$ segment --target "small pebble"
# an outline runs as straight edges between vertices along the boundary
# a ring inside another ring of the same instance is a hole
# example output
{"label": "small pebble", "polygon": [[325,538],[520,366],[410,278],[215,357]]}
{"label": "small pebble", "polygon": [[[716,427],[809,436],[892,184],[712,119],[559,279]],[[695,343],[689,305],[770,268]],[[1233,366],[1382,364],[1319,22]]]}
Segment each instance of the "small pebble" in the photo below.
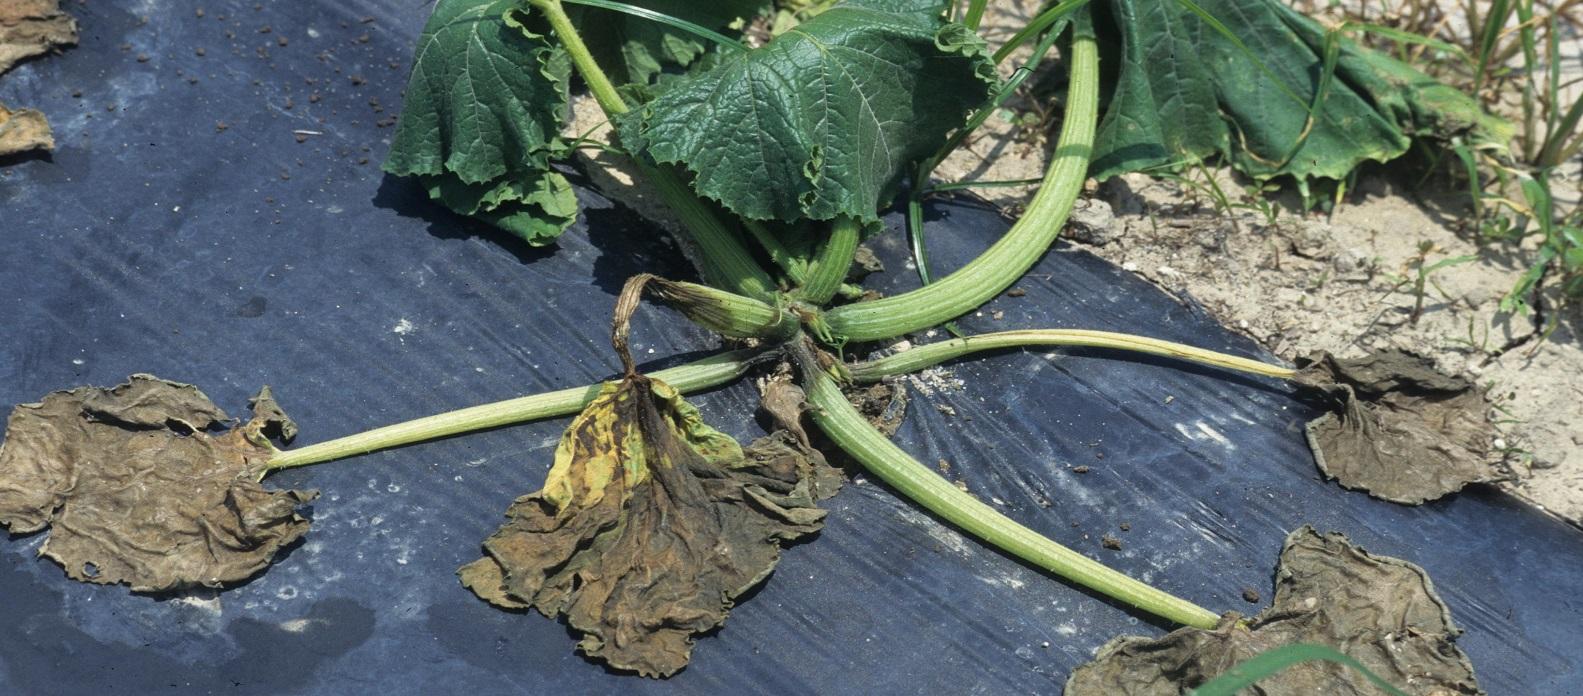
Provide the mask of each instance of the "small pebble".
{"label": "small pebble", "polygon": [[1251,587],[1245,587],[1242,592],[1242,598],[1247,602],[1251,604],[1258,604],[1261,600],[1261,595],[1257,590]]}
{"label": "small pebble", "polygon": [[1101,543],[1104,548],[1111,550],[1122,550],[1122,542],[1115,537],[1108,534],[1104,534],[1101,539]]}

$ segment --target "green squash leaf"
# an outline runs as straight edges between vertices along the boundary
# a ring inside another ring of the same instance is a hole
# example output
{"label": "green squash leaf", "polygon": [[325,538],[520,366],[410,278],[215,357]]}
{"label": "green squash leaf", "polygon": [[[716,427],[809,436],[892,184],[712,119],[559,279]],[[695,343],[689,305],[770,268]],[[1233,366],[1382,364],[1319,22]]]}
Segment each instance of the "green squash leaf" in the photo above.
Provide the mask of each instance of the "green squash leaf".
{"label": "green squash leaf", "polygon": [[[1504,144],[1511,126],[1482,112],[1477,102],[1397,61],[1336,37],[1276,0],[1194,0],[1194,4],[1237,38],[1228,37],[1180,0],[1116,0],[1098,26],[1102,45],[1116,47],[1114,86],[1098,135],[1091,175],[1099,177],[1222,156],[1237,170],[1261,180],[1289,174],[1303,187],[1313,178],[1341,179],[1364,161],[1387,161],[1405,153],[1413,138],[1465,135]],[[1332,61],[1325,61],[1327,43],[1337,41]]]}
{"label": "green squash leaf", "polygon": [[483,184],[468,184],[453,176],[424,176],[422,180],[431,197],[457,212],[479,219],[513,234],[536,246],[550,243],[575,221],[578,205],[571,184],[557,171],[523,173],[523,178],[507,178]]}
{"label": "green squash leaf", "polygon": [[763,220],[830,219],[843,214],[871,222],[893,196],[908,165],[933,152],[973,107],[982,104],[995,78],[982,41],[965,28],[942,21],[940,0],[846,0],[754,50],[723,56],[712,69],[663,83],[654,99],[619,122],[622,143],[663,163],[681,163],[695,175],[695,189],[742,217]]}
{"label": "green squash leaf", "polygon": [[440,0],[417,45],[400,120],[384,170],[392,174],[421,176],[432,197],[461,214],[473,216],[540,246],[551,242],[576,218],[576,201],[566,180],[548,166],[561,147],[558,137],[567,100],[568,63],[563,53],[524,27],[513,0]]}
{"label": "green squash leaf", "polygon": [[[651,84],[667,65],[690,66],[711,49],[711,43],[693,34],[646,19],[602,9],[568,4],[566,8],[598,63],[617,81],[641,85]],[[774,4],[768,0],[627,0],[627,4],[661,13],[715,31],[726,31],[735,21],[751,19]]]}

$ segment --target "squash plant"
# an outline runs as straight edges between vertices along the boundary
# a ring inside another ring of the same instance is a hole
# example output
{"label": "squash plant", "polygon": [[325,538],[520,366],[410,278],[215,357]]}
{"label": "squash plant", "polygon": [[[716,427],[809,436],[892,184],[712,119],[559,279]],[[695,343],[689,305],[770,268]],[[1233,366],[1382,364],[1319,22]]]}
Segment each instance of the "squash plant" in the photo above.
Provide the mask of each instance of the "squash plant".
{"label": "squash plant", "polygon": [[[586,654],[648,676],[667,676],[686,666],[694,637],[721,624],[733,600],[769,575],[784,542],[817,530],[840,480],[801,423],[805,414],[832,444],[901,494],[978,539],[1067,580],[1174,623],[1209,631],[1224,626],[1219,613],[1153,588],[1032,531],[955,486],[894,444],[854,407],[843,390],[981,352],[1028,346],[1080,346],[1139,352],[1296,382],[1327,399],[1339,415],[1315,426],[1315,443],[1339,443],[1326,472],[1366,489],[1406,443],[1432,438],[1419,417],[1446,403],[1477,410],[1471,386],[1418,373],[1395,357],[1357,366],[1318,355],[1303,371],[1141,336],[1085,330],[1026,330],[960,337],[857,363],[842,357],[860,345],[889,341],[957,319],[1010,288],[1056,241],[1096,156],[1110,172],[1217,154],[1298,180],[1338,174],[1314,163],[1336,157],[1347,168],[1390,149],[1370,140],[1347,152],[1336,129],[1373,101],[1368,80],[1321,81],[1305,99],[1268,67],[1225,78],[1187,60],[1197,41],[1242,44],[1197,3],[1053,2],[995,53],[976,32],[986,2],[972,0],[957,15],[945,0],[831,0],[785,3],[771,26],[766,0],[612,2],[608,0],[439,0],[416,48],[404,106],[385,170],[418,178],[435,201],[539,245],[552,243],[577,217],[577,202],[558,165],[584,143],[562,136],[573,81],[581,81],[614,127],[618,149],[682,223],[678,233],[704,283],[635,276],[615,304],[612,343],[626,369],[619,380],[467,408],[299,448],[276,448],[296,431],[266,390],[253,402],[254,419],[226,433],[212,432],[226,417],[196,388],[141,375],[121,387],[58,392],[14,412],[0,456],[0,521],[16,532],[56,526],[42,550],[76,579],[155,591],[235,583],[258,572],[309,525],[295,510],[313,494],[265,489],[259,483],[268,473],[481,429],[575,413],[542,490],[518,499],[478,560],[458,571],[464,585],[492,604],[566,617]],[[931,171],[1027,74],[1002,83],[995,67],[1019,46],[1033,46],[1030,68],[1059,42],[1067,74],[1059,136],[1038,191],[1006,234],[970,263],[911,292],[871,299],[847,281],[859,244],[903,194],[916,212]],[[645,376],[627,352],[628,320],[644,298],[656,299],[742,347]],[[746,447],[710,427],[682,397],[777,365],[763,381],[763,404],[780,429]],[[1477,128],[1476,119],[1439,117],[1467,106],[1418,83],[1366,122],[1393,148],[1415,123]],[[1357,49],[1336,44],[1272,1],[1250,6],[1334,73],[1373,74]],[[1250,98],[1225,87],[1264,79],[1291,97],[1286,119],[1249,138],[1234,107]],[[1459,432],[1467,472],[1434,479],[1435,496],[1491,476],[1476,421]],[[1191,79],[1160,81],[1147,72],[1151,50],[1164,50]],[[111,527],[130,510],[139,523],[87,538],[70,530],[82,524]],[[1283,162],[1247,149],[1295,137]],[[1102,52],[1123,62],[1108,91],[1101,79]],[[1233,115],[1209,130],[1182,127],[1219,111]],[[741,30],[751,20],[756,48],[723,33]],[[1457,109],[1421,108],[1425,92]],[[1164,95],[1166,87],[1193,91],[1185,101]],[[1351,95],[1334,103],[1322,100],[1328,90]]]}

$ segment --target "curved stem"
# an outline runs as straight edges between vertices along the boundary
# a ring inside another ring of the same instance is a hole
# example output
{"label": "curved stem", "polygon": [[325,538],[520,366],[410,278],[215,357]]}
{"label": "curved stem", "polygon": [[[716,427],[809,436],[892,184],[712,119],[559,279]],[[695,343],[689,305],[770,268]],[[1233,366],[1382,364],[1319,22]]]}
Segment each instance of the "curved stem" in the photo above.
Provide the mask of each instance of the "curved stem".
{"label": "curved stem", "polygon": [[674,16],[626,3],[607,0],[560,0],[565,3],[587,6],[621,13],[681,30],[711,42],[715,45],[730,51],[742,51],[748,49],[742,42],[700,25]]}
{"label": "curved stem", "polygon": [[871,382],[888,376],[910,373],[975,352],[1031,346],[1062,346],[1093,347],[1138,352],[1178,359],[1236,371],[1289,380],[1297,374],[1293,369],[1246,358],[1211,351],[1188,345],[1134,335],[1092,330],[1052,329],[1048,330],[1017,330],[976,335],[912,347],[906,351],[871,361],[848,366],[853,380]]}
{"label": "curved stem", "polygon": [[529,0],[530,6],[541,11],[570,57],[580,76],[584,79],[596,101],[607,116],[613,121],[615,117],[628,111],[628,107],[617,91],[616,87],[597,63],[561,4],[561,0]]}
{"label": "curved stem", "polygon": [[1089,0],[1065,0],[1045,10],[1037,16],[1020,30],[994,53],[992,59],[997,65],[1024,43],[1043,32],[1047,31],[1061,19],[1082,5],[1086,4]]}
{"label": "curved stem", "polygon": [[[667,205],[682,220],[684,232],[700,256],[701,271],[709,283],[761,300],[772,297],[776,289],[774,282],[747,250],[736,233],[709,204],[702,200],[673,168],[648,163],[634,153],[634,160],[642,176],[654,186]],[[530,6],[541,11],[561,42],[573,64],[607,117],[613,121],[629,110],[613,83],[597,63],[558,0],[529,0]]]}
{"label": "curved stem", "polygon": [[994,297],[1018,279],[1040,258],[1059,234],[1081,188],[1092,149],[1098,112],[1098,53],[1091,31],[1075,32],[1071,62],[1071,78],[1060,142],[1042,185],[1024,214],[1001,239],[973,261],[934,283],[897,296],[834,308],[825,315],[832,332],[851,340],[879,340],[927,328],[960,316]]}
{"label": "curved stem", "polygon": [[1034,532],[974,498],[911,457],[874,428],[850,404],[832,379],[815,367],[810,370],[811,355],[802,361],[814,421],[838,446],[859,461],[865,468],[909,499],[987,543],[1082,586],[1175,623],[1209,629],[1217,625],[1218,617],[1213,612],[1140,582]]}
{"label": "curved stem", "polygon": [[[579,411],[597,395],[602,384],[557,390],[458,410],[395,424],[303,447],[278,452],[268,462],[265,472],[325,462],[453,435],[545,418],[574,414]],[[705,389],[733,381],[744,373],[756,351],[742,350],[720,354],[691,363],[651,373],[653,377],[668,383],[684,393]]]}
{"label": "curved stem", "polygon": [[828,236],[817,252],[807,273],[799,296],[810,304],[821,305],[829,301],[835,294],[849,273],[862,231],[862,224],[855,217],[841,216],[833,222]]}

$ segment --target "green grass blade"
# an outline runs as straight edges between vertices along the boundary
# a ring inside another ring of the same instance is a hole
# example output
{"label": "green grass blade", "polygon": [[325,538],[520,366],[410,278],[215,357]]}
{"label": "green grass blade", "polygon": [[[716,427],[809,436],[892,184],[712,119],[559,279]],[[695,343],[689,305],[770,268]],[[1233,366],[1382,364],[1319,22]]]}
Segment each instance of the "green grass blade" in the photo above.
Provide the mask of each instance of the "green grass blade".
{"label": "green grass blade", "polygon": [[1252,685],[1258,681],[1300,663],[1315,661],[1330,661],[1357,671],[1385,693],[1391,696],[1408,696],[1406,694],[1375,674],[1355,659],[1328,647],[1311,644],[1293,644],[1266,651],[1240,663],[1220,676],[1189,692],[1190,696],[1235,696],[1237,692]]}
{"label": "green grass blade", "polygon": [[1036,185],[1041,182],[1043,178],[1030,178],[1017,180],[973,180],[935,184],[927,189],[927,192],[944,192],[956,190],[983,188],[1005,188]]}
{"label": "green grass blade", "polygon": [[1087,4],[1088,0],[1065,0],[1041,12],[994,53],[993,60],[997,65],[1024,43],[1054,26],[1075,10]]}
{"label": "green grass blade", "polygon": [[613,0],[560,0],[566,4],[580,5],[618,12],[669,26],[686,32],[712,42],[724,48],[737,51],[746,50],[746,46],[737,40],[692,22],[652,10]]}
{"label": "green grass blade", "polygon": [[1492,55],[1505,25],[1516,8],[1509,0],[1494,0],[1483,18],[1483,23],[1480,28],[1479,49],[1476,65],[1474,87],[1475,91],[1482,86],[1488,73]]}
{"label": "green grass blade", "polygon": [[1452,55],[1470,63],[1474,60],[1459,46],[1437,39],[1383,25],[1348,20],[1336,29],[1342,32],[1354,31],[1383,37],[1396,42],[1423,46]]}

